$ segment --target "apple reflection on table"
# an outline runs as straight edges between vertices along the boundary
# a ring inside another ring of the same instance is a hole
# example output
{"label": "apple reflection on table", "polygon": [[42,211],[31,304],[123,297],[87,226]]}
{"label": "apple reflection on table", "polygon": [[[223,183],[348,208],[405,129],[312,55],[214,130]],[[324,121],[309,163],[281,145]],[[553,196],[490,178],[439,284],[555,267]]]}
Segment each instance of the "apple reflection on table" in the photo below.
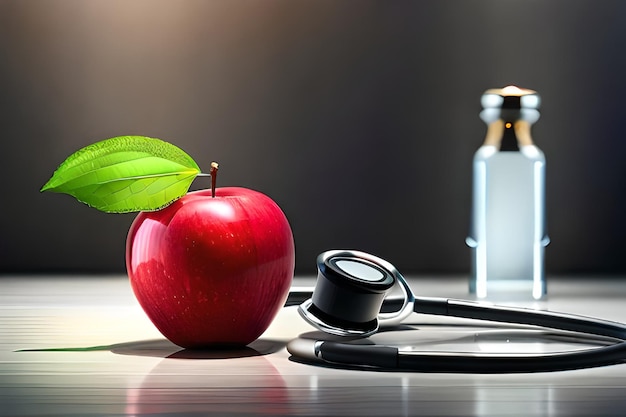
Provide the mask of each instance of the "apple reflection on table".
{"label": "apple reflection on table", "polygon": [[[228,349],[194,350],[182,349],[166,340],[155,340],[118,345],[111,350],[115,354],[164,357],[143,378],[138,385],[127,388],[126,395],[125,415],[138,416],[149,414],[172,415],[206,413],[217,415],[288,415],[292,412],[286,384],[280,373],[265,356],[284,348],[284,343],[270,340],[258,340],[245,347]],[[237,361],[234,367],[232,360]]]}

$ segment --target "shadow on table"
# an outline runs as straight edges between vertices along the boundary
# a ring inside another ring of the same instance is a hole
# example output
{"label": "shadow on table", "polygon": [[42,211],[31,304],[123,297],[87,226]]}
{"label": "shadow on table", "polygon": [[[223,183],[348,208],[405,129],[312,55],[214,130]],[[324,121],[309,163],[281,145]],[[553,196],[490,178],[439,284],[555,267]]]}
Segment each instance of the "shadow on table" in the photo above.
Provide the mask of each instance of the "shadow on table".
{"label": "shadow on table", "polygon": [[187,359],[231,359],[266,355],[277,352],[285,347],[285,342],[267,339],[258,339],[246,346],[242,347],[215,348],[202,350],[188,349],[184,349],[174,344],[166,339],[155,339],[153,340],[148,340],[128,342],[108,345],[85,347],[55,348],[29,349],[18,350],[17,352],[80,352],[109,351],[115,354],[164,358]]}

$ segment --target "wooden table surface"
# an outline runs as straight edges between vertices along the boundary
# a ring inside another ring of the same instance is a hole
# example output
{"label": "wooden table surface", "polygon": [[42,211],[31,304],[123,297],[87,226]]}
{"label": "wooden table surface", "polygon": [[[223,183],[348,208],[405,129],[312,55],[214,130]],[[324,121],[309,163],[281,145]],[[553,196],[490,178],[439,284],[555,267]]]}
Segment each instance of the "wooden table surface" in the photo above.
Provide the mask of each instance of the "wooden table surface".
{"label": "wooden table surface", "polygon": [[[294,306],[283,309],[266,333],[247,349],[217,352],[196,352],[182,350],[162,337],[147,318],[135,300],[126,278],[122,276],[53,276],[47,277],[5,276],[0,278],[0,416],[70,416],[217,415],[222,416],[267,415],[392,416],[424,415],[435,416],[593,416],[626,414],[626,364],[579,370],[521,374],[488,374],[384,372],[317,366],[294,361],[285,348],[287,341],[313,329],[301,320]],[[549,298],[535,307],[626,322],[626,280],[579,277],[575,279],[560,278],[549,281]],[[413,278],[410,285],[422,295],[465,298],[467,285],[463,277]],[[407,320],[413,331],[397,331],[398,337],[420,331],[436,346],[452,346],[451,340],[459,336],[435,318],[413,315]],[[514,349],[544,349],[547,343],[539,339]],[[487,348],[495,351],[512,348],[504,341],[487,342]],[[296,285],[311,284],[311,279],[298,278]]]}

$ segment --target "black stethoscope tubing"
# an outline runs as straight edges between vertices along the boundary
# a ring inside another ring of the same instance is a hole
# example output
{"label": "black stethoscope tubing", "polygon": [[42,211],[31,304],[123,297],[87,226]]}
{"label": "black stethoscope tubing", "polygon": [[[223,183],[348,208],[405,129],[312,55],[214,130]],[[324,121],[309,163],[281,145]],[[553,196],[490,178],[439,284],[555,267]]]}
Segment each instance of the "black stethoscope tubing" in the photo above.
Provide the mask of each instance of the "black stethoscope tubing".
{"label": "black stethoscope tubing", "polygon": [[519,373],[561,371],[610,365],[623,362],[626,355],[626,344],[622,342],[612,345],[579,351],[557,353],[527,354],[514,355],[508,354],[486,354],[482,353],[462,354],[445,352],[401,353],[398,348],[387,346],[371,346],[325,341],[317,346],[317,358],[332,364],[336,364],[383,369],[428,372],[487,373]]}
{"label": "black stethoscope tubing", "polygon": [[[622,363],[626,358],[626,326],[621,323],[564,313],[513,307],[488,305],[477,302],[442,298],[414,297],[413,313],[435,315],[502,323],[533,326],[585,335],[594,335],[610,339],[614,343],[604,346],[563,352],[511,354],[405,351],[393,346],[358,344],[334,340],[314,340],[300,337],[290,342],[287,347],[294,357],[304,361],[325,362],[332,365],[364,367],[381,370],[400,370],[430,372],[498,373],[507,372],[535,372],[565,370],[594,367]],[[295,290],[290,293],[286,306],[299,305],[313,293],[309,290]],[[402,303],[395,299],[384,299],[381,311]],[[349,252],[357,255],[361,252]]]}
{"label": "black stethoscope tubing", "polygon": [[[435,352],[401,352],[398,347],[347,343],[342,342],[304,339],[295,339],[289,347],[292,354],[301,359],[326,362],[337,365],[429,372],[491,373],[496,372],[539,372],[577,369],[609,365],[623,362],[626,357],[626,326],[620,323],[569,314],[511,307],[483,305],[471,301],[416,297],[414,313],[470,319],[521,325],[526,325],[605,337],[615,340],[615,344],[575,351],[533,354],[514,354]],[[301,300],[307,295],[307,291],[297,291],[290,295],[286,306],[300,304]],[[384,307],[389,308],[390,304],[398,304],[397,300],[391,300]]]}

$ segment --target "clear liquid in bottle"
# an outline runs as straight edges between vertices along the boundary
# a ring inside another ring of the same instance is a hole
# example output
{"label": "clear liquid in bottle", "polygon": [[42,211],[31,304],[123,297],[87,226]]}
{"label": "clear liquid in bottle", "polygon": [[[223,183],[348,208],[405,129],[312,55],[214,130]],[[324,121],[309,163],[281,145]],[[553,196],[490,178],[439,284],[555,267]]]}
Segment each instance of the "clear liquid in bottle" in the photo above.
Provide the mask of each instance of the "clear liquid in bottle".
{"label": "clear liquid in bottle", "polygon": [[546,293],[546,284],[544,268],[544,250],[549,241],[546,233],[545,210],[545,158],[543,153],[533,142],[530,132],[531,126],[539,117],[540,98],[535,91],[510,86],[500,89],[490,89],[483,93],[481,118],[488,124],[487,132],[483,145],[476,151],[473,162],[473,201],[470,233],[465,242],[472,248],[472,270],[470,280],[470,292],[478,298],[502,299],[507,298],[540,300]]}

